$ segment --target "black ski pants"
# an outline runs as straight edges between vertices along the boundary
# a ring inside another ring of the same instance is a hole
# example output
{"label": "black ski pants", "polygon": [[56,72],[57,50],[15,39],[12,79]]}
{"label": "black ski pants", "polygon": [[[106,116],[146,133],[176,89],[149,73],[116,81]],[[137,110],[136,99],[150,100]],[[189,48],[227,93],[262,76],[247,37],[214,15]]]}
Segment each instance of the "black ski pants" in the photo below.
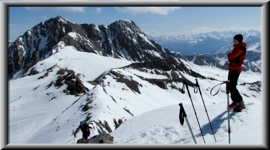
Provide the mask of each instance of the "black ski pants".
{"label": "black ski pants", "polygon": [[231,97],[232,101],[238,103],[243,101],[243,99],[238,90],[236,87],[237,85],[237,83],[240,73],[239,73],[236,71],[230,70],[228,74],[228,80],[230,81],[228,85],[227,86],[229,87],[227,87],[230,93],[231,93]]}
{"label": "black ski pants", "polygon": [[83,138],[85,138],[87,140],[90,134],[88,133],[83,133]]}

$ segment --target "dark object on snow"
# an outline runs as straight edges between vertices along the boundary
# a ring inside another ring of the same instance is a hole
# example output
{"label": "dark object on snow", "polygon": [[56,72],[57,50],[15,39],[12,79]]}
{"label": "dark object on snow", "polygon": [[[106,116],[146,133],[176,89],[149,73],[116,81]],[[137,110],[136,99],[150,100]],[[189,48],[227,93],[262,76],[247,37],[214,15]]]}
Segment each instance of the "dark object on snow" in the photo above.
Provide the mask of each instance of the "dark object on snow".
{"label": "dark object on snow", "polygon": [[187,116],[183,107],[182,103],[179,104],[180,108],[179,117],[180,123],[183,127],[184,121],[184,117],[186,117]]}
{"label": "dark object on snow", "polygon": [[100,133],[102,134],[96,135],[92,137],[88,140],[88,143],[98,143],[109,144],[113,144],[113,138],[110,134],[104,133]]}
{"label": "dark object on snow", "polygon": [[234,107],[233,112],[241,112],[243,108],[244,110],[245,108],[245,104],[243,103],[238,103],[236,107]]}
{"label": "dark object on snow", "polygon": [[78,140],[77,141],[78,144],[83,143],[88,143],[88,141],[84,138],[82,138]]}
{"label": "dark object on snow", "polygon": [[[197,79],[195,79],[196,81],[196,86],[197,86],[202,100],[205,110],[205,111],[207,115],[208,119],[212,132],[213,136],[214,136],[215,142],[217,142],[215,137],[212,125],[207,111],[204,101],[201,90],[200,91],[200,87]],[[193,91],[196,93],[197,93],[195,90]]]}
{"label": "dark object on snow", "polygon": [[[210,92],[211,95],[214,96],[219,92],[220,88],[220,87],[222,84],[226,84],[226,88],[227,100],[227,106],[231,105],[229,103],[229,94],[230,92],[228,87],[230,86],[230,81],[223,81],[223,82],[213,87]],[[228,137],[229,145],[231,140],[230,135],[230,112],[229,114],[230,109],[228,108],[227,114],[228,112],[228,118],[227,116],[228,120]],[[212,94],[212,90],[217,86],[219,86],[219,90],[213,95]]]}
{"label": "dark object on snow", "polygon": [[193,107],[194,112],[196,117],[199,128],[200,128],[201,134],[205,144],[206,144],[202,130],[200,125],[196,111],[192,100],[190,92],[188,86],[187,82],[185,79],[184,83],[188,92],[189,97],[192,105]]}
{"label": "dark object on snow", "polygon": [[190,131],[192,135],[193,139],[196,145],[196,141],[193,133],[187,118],[187,115],[186,114],[183,106],[182,103],[179,103],[180,109],[179,116],[180,124],[183,125],[184,123],[184,118],[185,118],[188,125]]}
{"label": "dark object on snow", "polygon": [[74,134],[75,138],[76,136],[76,134],[79,130],[80,128],[83,134],[83,138],[85,139],[88,139],[88,136],[90,136],[90,129],[92,129],[92,127],[91,127],[87,124],[85,120],[84,120],[80,122],[80,124],[76,130]]}

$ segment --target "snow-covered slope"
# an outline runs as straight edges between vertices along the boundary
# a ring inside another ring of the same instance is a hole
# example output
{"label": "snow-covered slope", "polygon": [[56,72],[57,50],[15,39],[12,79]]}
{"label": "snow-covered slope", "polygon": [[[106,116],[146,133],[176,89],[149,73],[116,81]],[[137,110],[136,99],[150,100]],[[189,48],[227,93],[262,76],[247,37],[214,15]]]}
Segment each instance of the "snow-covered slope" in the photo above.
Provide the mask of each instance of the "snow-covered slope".
{"label": "snow-covered slope", "polygon": [[[199,80],[205,100],[206,105],[213,111],[211,117],[216,117],[222,113],[221,106],[225,108],[226,94],[225,96],[223,87],[220,94],[213,98],[209,94],[211,87],[227,79],[227,70],[223,70],[212,66],[200,66],[185,60],[179,53],[171,53],[152,41],[147,39],[145,34],[135,33],[136,28],[132,29],[125,28],[123,31],[128,32],[133,44],[138,45],[135,50],[130,46],[130,52],[124,57],[134,54],[134,58],[143,58],[135,64],[128,60],[101,56],[100,51],[95,54],[87,51],[81,51],[81,47],[75,46],[69,46],[65,40],[59,42],[49,50],[53,54],[44,59],[39,61],[26,72],[19,78],[9,81],[9,126],[10,140],[11,144],[18,143],[73,143],[74,139],[71,133],[77,128],[79,121],[85,119],[95,127],[91,132],[91,136],[98,134],[103,131],[109,133],[113,132],[116,143],[126,142],[124,143],[141,142],[137,139],[133,140],[128,138],[134,132],[127,133],[122,141],[118,130],[126,130],[125,126],[134,126],[124,122],[131,120],[135,117],[157,110],[157,115],[160,110],[166,110],[170,109],[170,113],[176,111],[176,107],[180,101],[189,109],[190,102],[187,94],[182,93],[183,81],[187,81],[192,92],[196,78]],[[255,110],[260,108],[261,98],[261,74],[252,72],[244,72],[240,75],[239,86],[242,95],[247,102],[255,102],[249,109]],[[167,134],[169,140],[164,140],[169,143],[181,135],[172,135],[160,129],[156,130],[150,132],[156,132],[165,138]],[[199,94],[193,96],[193,100],[199,112],[204,112]],[[105,26],[102,26],[103,33],[111,33],[110,36],[104,34],[103,40],[108,41],[108,45],[114,45],[110,41],[114,34],[106,31]],[[129,23],[126,21],[118,21],[111,25],[115,33],[121,32],[115,27],[124,27],[120,25]],[[221,129],[217,129],[217,135],[223,136],[224,123],[216,119],[217,124],[215,128],[221,127]],[[184,132],[185,136],[182,140],[186,143],[191,143],[186,128],[182,128],[179,132]],[[155,124],[162,126],[164,124],[158,115],[154,120],[160,120]],[[70,32],[66,37],[77,38],[79,34],[74,34]],[[165,121],[173,121],[173,115],[165,117]],[[244,115],[238,114],[246,118],[245,113],[251,112],[248,110],[241,113]],[[144,127],[144,132],[138,131],[145,138],[144,133],[148,133]],[[247,120],[242,122],[242,125],[251,123]],[[132,36],[138,35],[137,39],[133,41]],[[146,122],[141,123],[151,126],[153,125]],[[219,137],[219,141],[225,140],[223,137]],[[160,144],[160,139],[155,141]],[[77,135],[81,138],[81,132]],[[134,44],[140,42],[144,44]],[[204,127],[206,131],[208,131],[207,127]],[[119,39],[124,38],[120,35]],[[110,54],[106,52],[106,56]],[[205,117],[204,115],[199,118]]]}
{"label": "snow-covered slope", "polygon": [[[110,134],[115,137],[115,144],[194,144],[194,143],[186,122],[182,127],[179,121],[179,103],[183,103],[189,121],[197,142],[199,144],[204,144],[203,138],[201,136],[199,127],[189,98],[187,92],[184,94],[180,94],[173,97],[168,97],[167,100],[171,98],[176,98],[174,105],[169,105],[169,103],[165,106],[161,108],[146,112],[136,117],[130,119],[125,122],[117,129]],[[256,81],[261,81],[261,76],[256,73],[250,73],[243,72],[240,76],[238,88],[245,101],[247,109],[244,110],[240,113],[231,113],[231,118],[230,122],[231,126],[231,144],[262,144],[262,131],[263,127],[262,122],[262,99],[259,86],[257,86]],[[225,92],[225,85],[221,85],[221,91],[215,96],[210,96],[210,89],[221,81],[213,81],[206,79],[198,79],[206,106],[214,131],[217,142],[215,142],[200,95],[193,93],[194,88],[190,88],[191,95],[199,120],[199,122],[203,132],[206,144],[228,144],[228,135],[227,108],[226,110],[227,102],[227,96]],[[223,70],[214,69],[210,67],[202,66],[198,66],[194,64],[189,64],[190,67],[208,77],[212,77],[222,80],[226,80],[227,72]],[[171,93],[170,95],[176,94],[173,89],[168,89],[167,92]],[[195,82],[195,78],[186,76],[191,81]],[[251,140],[250,136],[259,138]],[[214,89],[212,94],[216,92],[218,87]],[[250,135],[247,137],[244,135]]]}
{"label": "snow-covered slope", "polygon": [[[91,81],[104,72],[113,68],[124,66],[131,63],[128,61],[104,57],[91,53],[85,53],[75,50],[74,47],[67,46],[51,57],[36,64],[32,69],[37,71],[34,75],[28,76],[15,80],[11,80],[9,83],[9,112],[10,117],[9,119],[10,143],[68,143],[74,138],[71,138],[71,130],[76,128],[79,121],[85,118],[87,112],[81,111],[81,107],[90,101],[94,96],[90,96],[91,92],[82,93],[77,96],[65,93],[64,90],[68,90],[67,84],[64,80],[63,86],[56,86],[57,80],[60,76],[58,72],[61,68],[65,68],[74,70],[76,75],[80,76],[84,86],[90,90],[95,86],[85,81]],[[74,82],[79,82],[73,77]]]}
{"label": "snow-covered slope", "polygon": [[[178,113],[176,105],[180,102],[184,103],[190,117],[189,120],[194,123],[194,117],[192,120],[190,109],[190,103],[188,95],[181,92],[182,82],[185,78],[190,86],[192,92],[195,78],[199,79],[206,104],[211,117],[216,124],[217,135],[220,142],[226,138],[225,122],[224,115],[219,116],[221,120],[213,118],[221,114],[225,108],[226,97],[224,93],[224,86],[219,95],[215,97],[210,97],[209,92],[210,88],[221,81],[226,80],[227,71],[212,67],[200,66],[181,60],[183,66],[175,66],[176,64],[164,61],[153,63],[140,63],[132,64],[128,61],[99,56],[95,54],[76,51],[73,47],[68,46],[61,49],[55,54],[45,60],[41,61],[31,68],[26,76],[19,79],[9,81],[9,109],[10,113],[9,126],[10,140],[11,144],[18,143],[73,143],[74,139],[70,132],[76,129],[80,120],[85,119],[94,126],[94,130],[90,131],[92,136],[104,131],[109,133],[117,129],[113,134],[115,138],[115,143],[141,143],[141,140],[129,138],[136,133],[129,129],[129,134],[124,135],[120,134],[121,130],[126,130],[126,127],[141,129],[136,136],[140,136],[145,140],[144,138],[150,138],[148,143],[155,141],[157,143],[182,143],[192,143],[187,128],[182,128],[178,126],[177,115]],[[246,101],[255,103],[241,114],[235,116],[235,121],[242,120],[240,124],[234,123],[237,128],[241,125],[250,123],[246,114],[249,113],[251,117],[256,117],[257,113],[250,113],[260,108],[261,100],[260,84],[261,78],[259,73],[244,73],[241,74],[239,81],[239,88]],[[156,109],[160,109],[166,111],[161,115],[151,115],[151,119],[146,114],[144,122],[140,122],[140,126],[136,126],[137,123],[131,125],[129,122],[134,122],[130,119]],[[203,112],[200,95],[193,95],[193,100],[196,106],[198,112]],[[206,121],[201,124],[205,126],[204,131],[209,132]],[[163,141],[153,137],[152,133],[162,137]],[[204,114],[200,113],[200,118],[204,121]],[[159,122],[151,121],[152,125],[148,121],[152,119],[161,121]],[[168,108],[171,114],[165,115]],[[156,124],[157,128],[149,127]],[[77,137],[82,137],[80,132]],[[196,126],[192,126],[197,132]],[[198,72],[204,76],[196,74]],[[165,124],[164,128],[160,128]],[[174,106],[165,108],[167,106]]]}
{"label": "snow-covered slope", "polygon": [[[36,71],[40,72],[44,71],[50,67],[56,65],[61,68],[72,68],[76,73],[80,73],[82,76],[82,80],[88,81],[92,81],[94,80],[101,74],[105,71],[112,69],[110,68],[115,68],[125,66],[131,64],[131,62],[126,60],[110,58],[111,57],[105,57],[101,56],[91,53],[87,53],[78,51],[72,46],[66,46],[61,49],[58,49],[58,52],[53,55],[53,56],[48,58],[43,61],[38,63],[33,67]],[[28,74],[30,71],[29,69]]]}
{"label": "snow-covered slope", "polygon": [[[121,125],[121,126],[110,134],[114,136],[115,144],[195,144],[187,124],[185,120],[183,127],[179,121],[179,111],[180,107],[177,104],[165,107],[148,112],[128,120]],[[263,127],[262,122],[261,99],[256,100],[246,99],[247,107],[248,108],[240,113],[230,113],[231,144],[252,145],[263,145],[262,131]],[[208,120],[202,102],[195,105],[196,111],[206,144],[228,144],[228,125],[226,105],[225,99],[214,104],[206,106],[208,111],[215,136],[215,138],[214,137]],[[197,144],[205,144],[201,135],[201,133],[191,104],[186,102],[183,105],[187,114],[187,117],[196,140]],[[224,98],[227,96],[223,92]],[[216,137],[217,142],[214,142]]]}

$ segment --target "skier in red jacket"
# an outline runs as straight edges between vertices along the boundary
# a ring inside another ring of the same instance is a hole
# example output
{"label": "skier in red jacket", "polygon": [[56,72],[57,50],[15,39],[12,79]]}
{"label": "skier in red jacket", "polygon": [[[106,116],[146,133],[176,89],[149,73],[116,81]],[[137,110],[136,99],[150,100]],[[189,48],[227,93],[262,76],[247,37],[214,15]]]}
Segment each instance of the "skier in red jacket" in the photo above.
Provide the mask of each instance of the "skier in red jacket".
{"label": "skier in red jacket", "polygon": [[234,108],[234,110],[232,111],[239,112],[243,109],[245,109],[245,105],[243,99],[238,90],[236,87],[239,76],[242,71],[242,65],[246,56],[246,48],[247,44],[244,42],[243,41],[243,36],[240,34],[238,34],[234,36],[234,47],[231,53],[228,54],[229,68],[228,79],[230,82],[227,88],[231,94],[231,98],[233,102],[227,107],[232,108]]}

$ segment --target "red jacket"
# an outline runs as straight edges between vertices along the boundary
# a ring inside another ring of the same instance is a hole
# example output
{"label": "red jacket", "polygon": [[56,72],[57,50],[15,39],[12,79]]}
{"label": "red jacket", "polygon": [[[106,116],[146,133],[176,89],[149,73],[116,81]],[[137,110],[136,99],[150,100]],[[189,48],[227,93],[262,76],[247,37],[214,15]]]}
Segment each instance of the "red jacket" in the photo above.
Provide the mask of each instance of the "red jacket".
{"label": "red jacket", "polygon": [[239,72],[237,73],[241,73],[242,71],[242,65],[244,61],[244,60],[246,57],[246,48],[247,44],[244,42],[238,44],[236,44],[238,45],[234,44],[234,48],[230,54],[228,54],[228,61],[230,62],[229,66],[229,70],[233,70]]}

